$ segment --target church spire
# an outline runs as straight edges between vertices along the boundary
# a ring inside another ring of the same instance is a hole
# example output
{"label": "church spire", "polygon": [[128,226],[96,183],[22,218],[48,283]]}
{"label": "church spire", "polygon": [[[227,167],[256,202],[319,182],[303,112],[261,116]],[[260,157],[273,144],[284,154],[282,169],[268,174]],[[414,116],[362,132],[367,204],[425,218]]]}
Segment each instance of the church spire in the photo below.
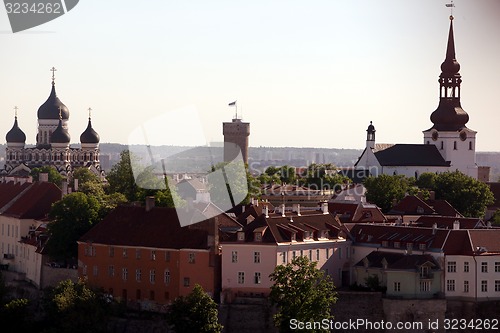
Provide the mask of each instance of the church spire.
{"label": "church spire", "polygon": [[460,65],[456,59],[453,25],[453,17],[451,14],[450,19],[450,25],[445,59],[441,66],[441,73],[439,78],[440,90],[440,99],[438,108],[431,114],[431,120],[434,124],[433,128],[439,131],[459,131],[464,128],[469,119],[468,114],[462,109],[460,101],[461,87],[462,78],[459,73]]}

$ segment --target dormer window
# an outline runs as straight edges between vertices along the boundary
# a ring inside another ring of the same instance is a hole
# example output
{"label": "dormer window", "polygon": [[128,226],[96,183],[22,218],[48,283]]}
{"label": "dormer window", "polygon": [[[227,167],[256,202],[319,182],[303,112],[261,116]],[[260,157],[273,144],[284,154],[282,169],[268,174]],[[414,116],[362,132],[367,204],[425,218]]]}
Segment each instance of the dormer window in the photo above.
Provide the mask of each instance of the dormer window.
{"label": "dormer window", "polygon": [[291,240],[292,242],[296,241],[296,233],[292,233],[291,236]]}
{"label": "dormer window", "polygon": [[382,241],[382,247],[388,247],[388,241]]}
{"label": "dormer window", "polygon": [[419,250],[426,250],[426,244],[425,243],[421,243],[420,245],[419,243]]}
{"label": "dormer window", "polygon": [[238,231],[237,234],[237,240],[240,241],[244,241],[245,239],[245,235],[243,231]]}
{"label": "dormer window", "polygon": [[255,233],[254,234],[254,240],[257,242],[262,242],[262,234],[257,232]]}
{"label": "dormer window", "polygon": [[424,209],[422,207],[418,206],[416,210],[418,214],[423,214],[424,213]]}
{"label": "dormer window", "polygon": [[400,248],[400,242],[394,242],[394,248]]}

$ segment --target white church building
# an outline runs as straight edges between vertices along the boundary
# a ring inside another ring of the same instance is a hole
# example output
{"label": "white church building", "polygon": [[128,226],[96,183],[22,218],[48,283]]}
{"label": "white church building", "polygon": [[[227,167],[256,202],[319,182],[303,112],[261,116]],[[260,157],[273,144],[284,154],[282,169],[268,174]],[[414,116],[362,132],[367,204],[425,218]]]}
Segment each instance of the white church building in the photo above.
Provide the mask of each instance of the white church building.
{"label": "white church building", "polygon": [[468,114],[462,109],[460,100],[462,79],[459,73],[460,64],[456,61],[453,28],[453,16],[450,16],[450,25],[446,56],[445,60],[441,65],[441,74],[439,78],[440,92],[440,98],[438,107],[431,115],[432,127],[424,131],[424,144],[375,144],[375,128],[371,122],[367,130],[366,148],[361,155],[355,165],[356,171],[364,171],[366,175],[377,176],[381,174],[394,175],[402,175],[418,178],[421,173],[428,172],[438,173],[457,170],[476,179],[478,178],[478,167],[476,163],[475,147],[476,143],[476,132],[470,129],[466,125],[469,120]]}

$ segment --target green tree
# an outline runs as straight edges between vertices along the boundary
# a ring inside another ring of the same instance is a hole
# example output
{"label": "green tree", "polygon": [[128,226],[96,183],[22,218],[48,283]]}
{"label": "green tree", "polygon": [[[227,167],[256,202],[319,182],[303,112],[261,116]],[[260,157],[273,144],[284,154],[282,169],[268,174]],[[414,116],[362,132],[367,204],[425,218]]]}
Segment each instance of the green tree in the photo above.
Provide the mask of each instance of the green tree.
{"label": "green tree", "polygon": [[46,250],[50,257],[57,260],[63,260],[77,257],[77,240],[93,226],[98,221],[100,206],[99,202],[92,196],[89,196],[81,192],[74,192],[66,196],[61,200],[53,204],[49,216],[53,222],[48,224],[48,230],[50,237],[46,245]]}
{"label": "green tree", "polygon": [[189,333],[193,332],[208,333],[218,333],[222,332],[222,326],[218,321],[218,314],[217,305],[210,296],[208,296],[200,285],[196,284],[191,293],[185,297],[180,297],[174,300],[167,315],[167,322],[172,325],[176,333]]}
{"label": "green tree", "polygon": [[309,187],[321,189],[326,190],[338,190],[341,186],[349,181],[349,178],[340,174],[336,171],[337,167],[331,163],[325,164],[316,164],[314,163],[308,166],[307,175],[301,181],[302,184]]}
{"label": "green tree", "polygon": [[[209,189],[211,200],[216,204],[221,202],[225,203],[228,197],[228,193],[231,193],[235,205],[240,203],[239,199],[242,199],[241,203],[245,204],[249,203],[251,197],[260,197],[260,181],[249,173],[247,165],[232,161],[231,163],[219,163],[212,167],[211,171],[208,175],[208,181],[210,185]],[[219,170],[223,172],[215,172]]]}
{"label": "green tree", "polygon": [[43,166],[41,167],[32,169],[30,174],[33,178],[34,181],[39,181],[39,174],[42,173],[47,173],[48,175],[48,181],[53,183],[59,187],[63,186],[62,185],[62,182],[65,178],[59,174],[59,173],[54,167],[50,166]]}
{"label": "green tree", "polygon": [[[278,306],[278,313],[274,315],[275,325],[279,328],[280,332],[292,332],[290,325],[290,320],[293,319],[304,322],[319,322],[324,319],[328,320],[333,318],[331,310],[337,299],[334,285],[330,278],[321,270],[316,267],[317,262],[311,262],[305,255],[294,258],[290,264],[277,266],[270,277],[274,283],[271,288],[270,297],[271,303]],[[329,332],[329,330],[302,330],[305,332]]]}
{"label": "green tree", "polygon": [[491,220],[492,224],[494,224],[496,226],[500,226],[500,209],[497,209],[493,216]]}
{"label": "green tree", "polygon": [[128,150],[125,150],[120,153],[120,161],[114,165],[106,177],[109,184],[109,193],[122,193],[126,197],[128,201],[132,202],[137,200],[137,195],[139,188],[135,181],[132,167],[132,163],[138,163],[137,159],[132,156]]}
{"label": "green tree", "polygon": [[421,189],[427,189],[434,190],[436,187],[436,181],[437,175],[434,173],[426,172],[428,173],[422,173],[418,178],[416,181],[416,185]]}
{"label": "green tree", "polygon": [[458,171],[453,172],[447,172],[436,175],[435,186],[436,198],[441,199],[445,199],[461,213],[467,217],[483,217],[486,211],[486,207],[494,202],[494,197],[488,185],[464,174]]}
{"label": "green tree", "polygon": [[101,292],[93,291],[82,281],[75,283],[70,280],[66,280],[60,282],[56,287],[45,290],[42,301],[47,318],[47,322],[50,323],[51,328],[48,332],[73,332],[77,333],[100,332],[107,332],[107,325],[108,317],[112,309],[113,301],[105,296]]}
{"label": "green tree", "polygon": [[6,327],[15,328],[16,331],[21,332],[30,332],[33,328],[34,319],[32,313],[28,309],[29,301],[25,298],[20,298],[18,299],[13,299],[6,303],[0,306],[0,322],[2,327]]}
{"label": "green tree", "polygon": [[368,201],[375,204],[381,208],[384,212],[388,212],[393,207],[393,200],[400,201],[409,192],[414,192],[413,184],[414,180],[413,178],[408,178],[402,175],[380,175],[376,177],[369,177],[364,180],[364,185],[367,190],[366,197]]}
{"label": "green tree", "polygon": [[279,180],[280,184],[281,183],[293,184],[296,183],[297,179],[295,167],[286,165],[280,167],[270,166],[266,169],[264,173],[264,174],[268,175],[270,180]]}

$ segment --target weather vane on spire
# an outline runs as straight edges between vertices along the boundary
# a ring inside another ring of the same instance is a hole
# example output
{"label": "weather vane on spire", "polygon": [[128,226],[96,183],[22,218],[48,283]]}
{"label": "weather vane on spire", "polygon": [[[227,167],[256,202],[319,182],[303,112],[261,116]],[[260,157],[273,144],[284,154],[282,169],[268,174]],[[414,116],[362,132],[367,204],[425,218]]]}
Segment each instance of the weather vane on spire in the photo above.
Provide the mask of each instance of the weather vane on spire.
{"label": "weather vane on spire", "polygon": [[55,79],[55,71],[56,71],[58,70],[54,67],[53,67],[49,70],[52,71],[52,82],[54,85]]}
{"label": "weather vane on spire", "polygon": [[18,111],[18,107],[16,106],[14,107],[15,113],[15,117],[17,118]]}
{"label": "weather vane on spire", "polygon": [[446,7],[450,8],[450,20],[453,20],[454,19],[453,14],[453,9],[455,6],[453,2],[453,0],[451,0],[450,3],[445,4]]}
{"label": "weather vane on spire", "polygon": [[91,114],[92,108],[89,107],[88,109],[89,115],[89,120],[91,118]]}

